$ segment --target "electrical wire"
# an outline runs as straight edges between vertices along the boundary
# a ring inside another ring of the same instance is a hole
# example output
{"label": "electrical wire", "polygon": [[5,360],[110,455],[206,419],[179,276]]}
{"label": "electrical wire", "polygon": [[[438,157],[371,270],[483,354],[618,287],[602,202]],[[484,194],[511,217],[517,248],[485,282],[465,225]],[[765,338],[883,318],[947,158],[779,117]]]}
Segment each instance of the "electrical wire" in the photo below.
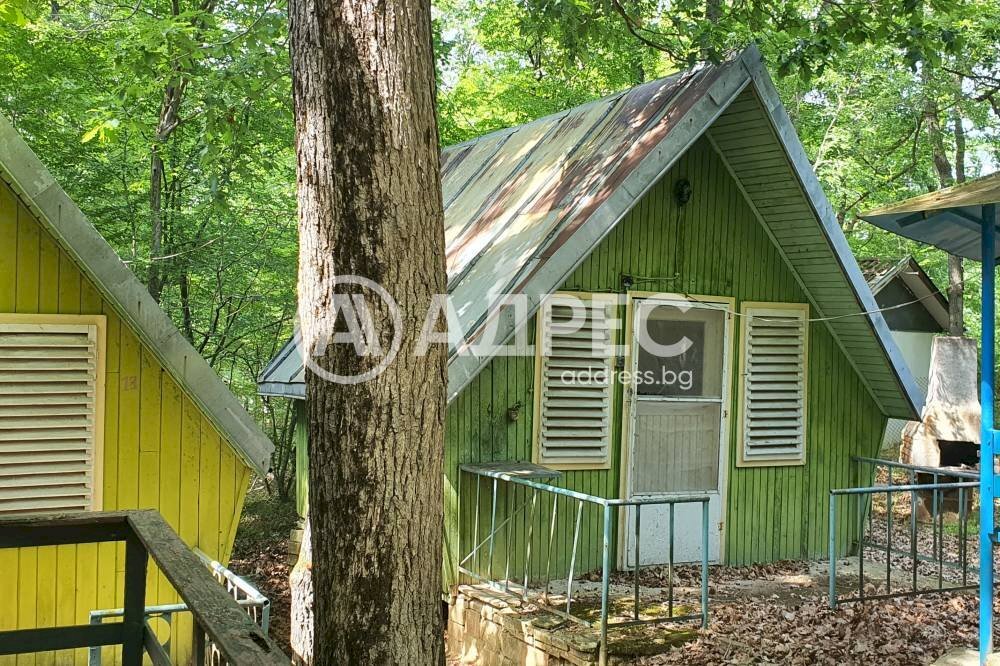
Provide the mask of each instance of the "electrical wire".
{"label": "electrical wire", "polygon": [[[806,319],[807,322],[823,322],[861,316],[869,316],[877,313],[881,313],[904,308],[931,298],[937,298],[933,292],[925,296],[902,303],[881,308],[826,317],[815,317]],[[718,302],[712,301],[699,300],[697,296],[693,296],[685,291],[674,294],[695,303],[712,306],[714,310],[722,311],[735,316],[749,316],[742,313],[720,305]],[[632,286],[638,283],[665,282],[678,280],[680,276],[676,275],[671,277],[632,276]],[[756,316],[753,318],[764,321],[769,321],[767,317]],[[964,280],[959,283],[964,289],[965,284]]]}

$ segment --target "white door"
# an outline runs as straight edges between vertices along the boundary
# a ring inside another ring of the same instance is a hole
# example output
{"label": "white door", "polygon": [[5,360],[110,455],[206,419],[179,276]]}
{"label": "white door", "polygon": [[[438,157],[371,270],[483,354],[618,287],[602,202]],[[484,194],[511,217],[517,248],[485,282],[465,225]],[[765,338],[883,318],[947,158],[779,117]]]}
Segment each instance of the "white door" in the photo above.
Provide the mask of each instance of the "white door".
{"label": "white door", "polygon": [[[631,419],[626,491],[629,499],[698,496],[709,496],[709,561],[719,561],[726,461],[726,426],[729,402],[729,334],[731,317],[726,304],[693,302],[661,298],[636,300],[633,309],[631,352],[631,381],[626,389],[626,416]],[[646,506],[640,510],[639,551],[642,565],[668,562],[670,511],[669,506]],[[674,562],[700,561],[702,554],[702,505],[697,503],[674,505]],[[635,509],[625,509],[623,565],[629,568],[635,564]]]}

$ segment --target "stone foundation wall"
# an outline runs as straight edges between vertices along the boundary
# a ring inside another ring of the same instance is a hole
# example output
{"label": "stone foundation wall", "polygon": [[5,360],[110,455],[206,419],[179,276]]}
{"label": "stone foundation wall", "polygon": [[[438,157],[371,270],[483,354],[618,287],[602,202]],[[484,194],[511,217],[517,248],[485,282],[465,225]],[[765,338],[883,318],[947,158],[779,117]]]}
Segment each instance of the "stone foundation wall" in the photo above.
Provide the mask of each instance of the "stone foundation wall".
{"label": "stone foundation wall", "polygon": [[529,604],[523,604],[518,597],[479,586],[461,585],[453,587],[449,599],[448,646],[449,656],[464,664],[479,664],[485,666],[597,666],[597,633]]}

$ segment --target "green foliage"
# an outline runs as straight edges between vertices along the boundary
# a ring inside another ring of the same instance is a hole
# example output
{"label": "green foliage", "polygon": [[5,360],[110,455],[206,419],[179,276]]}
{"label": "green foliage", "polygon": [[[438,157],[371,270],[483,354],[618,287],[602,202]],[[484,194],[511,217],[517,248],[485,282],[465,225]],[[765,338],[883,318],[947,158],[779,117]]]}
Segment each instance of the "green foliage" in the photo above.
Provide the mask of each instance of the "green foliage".
{"label": "green foliage", "polygon": [[[157,261],[165,279],[161,303],[168,314],[269,430],[288,421],[270,414],[256,397],[255,376],[289,334],[294,311],[297,252],[293,131],[284,8],[263,0],[247,4],[225,0],[196,2],[149,2],[118,6],[95,1],[58,7],[31,20],[0,22],[0,112],[7,116],[134,272],[142,278]],[[151,252],[150,162],[154,147],[163,160],[162,195],[163,242],[157,257]],[[167,89],[183,89],[176,113],[176,125],[164,139],[162,109]],[[274,440],[285,440],[282,432],[270,432]]]}
{"label": "green foliage", "polygon": [[[163,270],[162,306],[233,388],[283,450],[290,441],[288,406],[257,400],[253,379],[290,331],[294,310],[297,255],[294,156],[286,14],[282,1],[148,0],[121,6],[93,0],[64,5],[26,0],[0,0],[0,107],[132,269],[144,279],[153,265]],[[549,114],[672,72],[700,59],[717,60],[752,41],[758,42],[804,144],[854,250],[860,256],[916,255],[942,288],[948,283],[944,254],[878,231],[856,219],[859,210],[940,187],[927,108],[940,124],[940,141],[953,169],[958,149],[956,117],[965,131],[965,167],[970,178],[995,168],[1000,159],[1000,0],[897,0],[869,3],[794,0],[731,2],[712,0],[502,0],[441,0],[435,7],[433,35],[439,74],[439,124],[442,144],[450,144]],[[162,247],[153,254],[150,167],[153,154],[162,158]],[[965,269],[969,332],[978,333],[978,265]],[[176,111],[164,101],[179,91]]]}

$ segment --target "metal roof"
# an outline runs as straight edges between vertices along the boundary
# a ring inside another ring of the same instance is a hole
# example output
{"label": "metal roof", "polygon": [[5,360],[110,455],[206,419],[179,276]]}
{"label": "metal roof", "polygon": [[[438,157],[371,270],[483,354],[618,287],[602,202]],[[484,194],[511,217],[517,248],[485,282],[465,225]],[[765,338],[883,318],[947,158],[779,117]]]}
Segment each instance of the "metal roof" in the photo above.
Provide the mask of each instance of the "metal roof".
{"label": "metal roof", "polygon": [[1000,203],[1000,171],[962,184],[921,195],[863,213],[859,217],[881,228],[901,236],[932,245],[955,255],[978,261],[982,260],[980,222],[983,217],[983,204]]}
{"label": "metal roof", "polygon": [[[694,142],[714,128],[709,138],[722,156],[739,152],[725,144],[728,137],[741,138],[743,120],[733,114],[752,111],[770,153],[764,161],[742,158],[726,165],[819,314],[831,317],[827,325],[885,414],[906,418],[916,414],[923,399],[896,346],[807,159],[755,46],[718,65],[703,66],[514,128],[502,130],[443,150],[441,158],[449,293],[465,338],[450,349],[448,399],[454,398],[491,358],[473,355],[471,346],[491,324],[495,341],[504,341],[533,315],[542,298],[555,291],[622,218]],[[304,398],[302,363],[294,337],[259,377],[261,393]],[[797,246],[785,252],[778,228],[789,228],[790,221],[774,219],[766,210],[773,188],[766,185],[762,196],[752,191],[757,182],[787,184],[803,212],[793,218]],[[524,295],[530,304],[526,311],[502,307],[512,294]],[[750,165],[768,170],[764,175],[743,173]],[[715,121],[728,115],[733,126],[720,128]],[[814,270],[817,256],[824,262],[825,275]]]}
{"label": "metal roof", "polygon": [[913,256],[907,256],[901,259],[863,258],[857,261],[875,297],[894,280],[899,279],[941,327],[944,332],[949,329],[949,316],[948,301]]}
{"label": "metal roof", "polygon": [[300,351],[301,337],[300,332],[297,328],[293,335],[261,372],[258,381],[258,392],[262,395],[305,399],[305,382],[304,365]]}
{"label": "metal roof", "polygon": [[241,459],[262,475],[269,469],[273,444],[207,362],[186,340],[136,277],[56,181],[6,118],[0,115],[0,175],[92,281],[104,297],[223,435]]}

